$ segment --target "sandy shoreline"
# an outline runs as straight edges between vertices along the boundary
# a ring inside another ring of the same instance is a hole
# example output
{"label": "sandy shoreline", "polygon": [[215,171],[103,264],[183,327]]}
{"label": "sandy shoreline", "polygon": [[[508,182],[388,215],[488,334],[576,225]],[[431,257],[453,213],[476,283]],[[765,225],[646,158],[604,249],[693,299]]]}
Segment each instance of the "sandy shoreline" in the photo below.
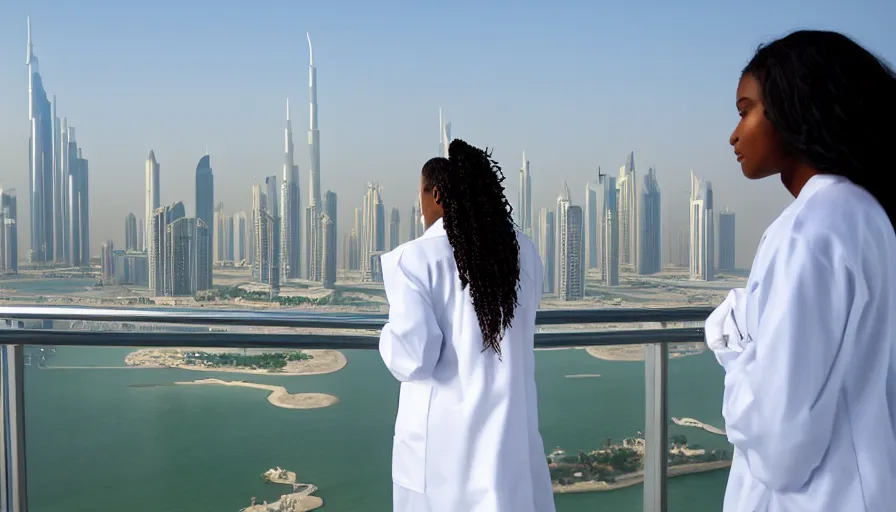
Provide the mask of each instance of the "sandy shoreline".
{"label": "sandy shoreline", "polygon": [[241,368],[207,367],[186,364],[184,354],[190,352],[214,352],[207,349],[185,349],[141,349],[131,353],[125,358],[126,365],[130,367],[157,368],[173,368],[196,371],[258,375],[296,376],[303,375],[319,375],[333,373],[342,369],[347,365],[347,359],[343,353],[335,350],[319,349],[301,350],[312,357],[312,359],[297,361],[290,361],[282,371],[273,371],[261,369]]}
{"label": "sandy shoreline", "polygon": [[320,393],[306,393],[290,394],[284,387],[239,381],[226,381],[218,379],[202,379],[197,381],[176,382],[177,385],[217,385],[243,387],[271,391],[267,399],[273,406],[289,409],[312,409],[332,406],[339,402],[338,397],[332,395]]}
{"label": "sandy shoreline", "polygon": [[[585,348],[586,352],[593,357],[608,361],[643,361],[645,357],[644,353],[646,345],[642,344],[636,345],[602,346],[594,346]],[[691,351],[669,351],[669,358],[672,359],[701,354],[705,349],[705,345],[701,342],[691,344]]]}
{"label": "sandy shoreline", "polygon": [[[580,482],[564,486],[557,484],[553,484],[553,490],[555,494],[571,493],[592,492],[611,491],[643,483],[644,479],[643,471],[628,474],[618,478],[615,483],[601,482]],[[667,473],[668,478],[723,469],[731,466],[731,460],[713,461],[711,462],[687,464],[678,465],[669,467]]]}

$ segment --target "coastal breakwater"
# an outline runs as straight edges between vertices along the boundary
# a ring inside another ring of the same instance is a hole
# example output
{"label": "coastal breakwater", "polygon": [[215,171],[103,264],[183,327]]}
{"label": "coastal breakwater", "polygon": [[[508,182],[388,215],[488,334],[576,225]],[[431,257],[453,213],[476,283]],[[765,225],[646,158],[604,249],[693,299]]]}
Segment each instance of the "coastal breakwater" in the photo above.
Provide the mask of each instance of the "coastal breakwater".
{"label": "coastal breakwater", "polygon": [[691,418],[678,418],[672,417],[673,423],[680,426],[699,428],[711,433],[724,436],[728,436],[724,430],[704,423],[698,420]]}
{"label": "coastal breakwater", "polygon": [[[624,345],[594,346],[585,348],[586,352],[593,357],[607,361],[643,361],[645,352],[646,345],[640,344],[636,345]],[[705,351],[706,345],[702,342],[693,342],[677,343],[670,346],[669,353],[669,358],[674,359],[691,356],[699,355]]]}
{"label": "coastal breakwater", "polygon": [[265,390],[270,392],[267,399],[273,406],[289,409],[313,409],[331,406],[339,402],[339,397],[322,393],[306,393],[290,394],[284,387],[240,381],[228,381],[217,379],[201,379],[196,381],[176,382],[177,385],[212,385],[231,386]]}
{"label": "coastal breakwater", "polygon": [[[610,491],[632,486],[643,483],[644,479],[643,469],[638,471],[620,476],[612,483],[601,481],[578,482],[568,485],[553,484],[553,490],[554,494]],[[667,473],[668,478],[729,468],[732,460],[720,460],[710,462],[675,465],[668,468]]]}

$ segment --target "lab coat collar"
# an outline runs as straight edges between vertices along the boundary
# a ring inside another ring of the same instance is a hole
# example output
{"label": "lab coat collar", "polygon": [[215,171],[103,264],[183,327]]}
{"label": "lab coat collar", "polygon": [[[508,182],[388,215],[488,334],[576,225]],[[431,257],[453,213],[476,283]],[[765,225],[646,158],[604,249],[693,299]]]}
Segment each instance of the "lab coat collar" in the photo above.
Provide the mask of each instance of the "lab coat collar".
{"label": "lab coat collar", "polygon": [[443,220],[444,219],[440,218],[429,227],[429,228],[425,230],[423,234],[420,238],[429,238],[441,236],[446,236],[446,232],[444,228]]}
{"label": "lab coat collar", "polygon": [[831,174],[818,174],[811,177],[802,188],[798,196],[785,211],[797,211],[807,202],[809,198],[819,191],[831,184],[838,183],[848,179],[842,176]]}

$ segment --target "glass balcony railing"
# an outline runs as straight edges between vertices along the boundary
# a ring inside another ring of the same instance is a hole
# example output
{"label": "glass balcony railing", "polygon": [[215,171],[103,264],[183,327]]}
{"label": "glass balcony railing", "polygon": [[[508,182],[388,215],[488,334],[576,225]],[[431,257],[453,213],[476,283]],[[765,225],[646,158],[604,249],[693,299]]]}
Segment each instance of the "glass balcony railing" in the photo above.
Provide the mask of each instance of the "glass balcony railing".
{"label": "glass balcony railing", "polygon": [[[136,511],[311,510],[323,505],[327,511],[387,510],[391,509],[390,444],[399,388],[374,351],[384,316],[233,311],[36,307],[0,307],[0,333],[5,444],[0,442],[1,498],[11,512],[122,510]],[[722,373],[702,342],[700,322],[709,312],[704,308],[665,309],[553,310],[539,312],[537,371],[542,433],[554,480],[557,511],[613,510],[676,511],[720,510],[731,450],[724,436],[711,431],[721,426]]]}

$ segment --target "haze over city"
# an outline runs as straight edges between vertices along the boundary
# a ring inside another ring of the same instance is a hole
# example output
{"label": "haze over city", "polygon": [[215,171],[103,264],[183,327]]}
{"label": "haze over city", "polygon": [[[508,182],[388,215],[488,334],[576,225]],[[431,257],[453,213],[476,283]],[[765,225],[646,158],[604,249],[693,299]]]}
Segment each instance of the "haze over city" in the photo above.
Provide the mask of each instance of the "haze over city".
{"label": "haze over city", "polygon": [[318,87],[322,188],[339,194],[339,234],[347,233],[368,181],[379,181],[387,209],[400,208],[403,224],[416,197],[420,166],[438,152],[438,108],[452,124],[452,135],[491,148],[506,173],[507,196],[515,203],[523,151],[531,164],[533,209],[553,206],[567,181],[575,204],[583,204],[585,182],[596,180],[598,168],[614,176],[632,150],[640,173],[653,166],[662,192],[663,260],[668,261],[668,232],[675,236],[686,225],[690,170],[713,185],[716,213],[726,207],[737,213],[737,266],[748,267],[762,231],[790,199],[775,178],[754,184],[743,179],[727,140],[737,120],[733,95],[740,70],[758,44],[800,26],[843,30],[887,60],[896,61],[896,40],[890,24],[896,9],[891,2],[817,3],[810,10],[795,2],[760,2],[743,9],[704,2],[688,2],[686,10],[670,5],[594,5],[584,2],[518,7],[459,2],[429,6],[354,2],[344,5],[273,2],[254,7],[237,2],[194,2],[188,7],[169,1],[117,6],[91,0],[69,5],[46,1],[3,3],[0,17],[0,186],[19,191],[19,255],[28,250],[28,74],[25,64],[26,16],[31,15],[34,47],[47,93],[57,96],[59,113],[78,129],[78,142],[90,164],[90,244],[93,257],[107,238],[123,245],[125,215],[143,212],[145,159],[153,149],[160,164],[162,204],[182,199],[188,212],[194,211],[194,170],[207,150],[215,176],[215,202],[223,202],[227,214],[251,208],[251,186],[269,175],[281,176],[286,100],[290,99],[302,197],[308,196],[308,53],[305,32],[313,38]]}

